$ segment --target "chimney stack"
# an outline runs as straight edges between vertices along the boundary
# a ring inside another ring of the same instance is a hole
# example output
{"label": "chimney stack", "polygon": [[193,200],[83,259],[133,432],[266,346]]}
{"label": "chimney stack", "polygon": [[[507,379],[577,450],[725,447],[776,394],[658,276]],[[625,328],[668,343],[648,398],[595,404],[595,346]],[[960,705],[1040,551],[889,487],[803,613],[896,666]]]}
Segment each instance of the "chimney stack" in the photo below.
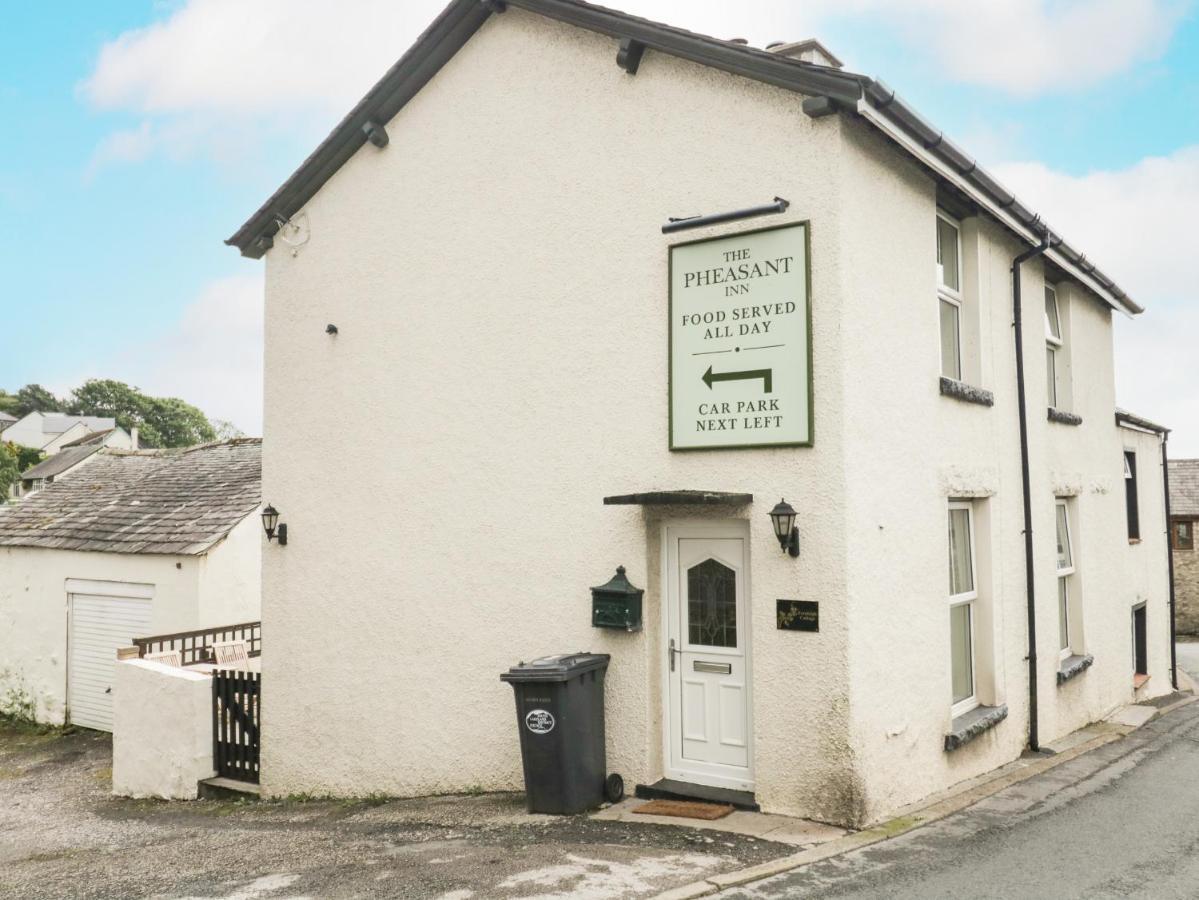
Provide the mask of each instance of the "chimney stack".
{"label": "chimney stack", "polygon": [[130,428],[131,449],[135,451],[139,449],[139,431],[138,427],[134,426]]}
{"label": "chimney stack", "polygon": [[768,45],[766,49],[773,53],[790,58],[817,65],[840,69],[843,65],[842,61],[816,39],[807,39],[795,42],[789,42],[776,41]]}

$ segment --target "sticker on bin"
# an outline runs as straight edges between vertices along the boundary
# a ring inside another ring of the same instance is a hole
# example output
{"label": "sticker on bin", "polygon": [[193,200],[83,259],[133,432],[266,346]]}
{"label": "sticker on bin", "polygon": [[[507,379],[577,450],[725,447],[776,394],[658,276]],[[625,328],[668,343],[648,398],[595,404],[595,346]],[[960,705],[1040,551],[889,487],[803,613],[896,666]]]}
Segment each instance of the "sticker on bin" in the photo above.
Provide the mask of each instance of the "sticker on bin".
{"label": "sticker on bin", "polygon": [[555,727],[555,719],[551,713],[542,709],[533,709],[525,717],[525,723],[527,728],[531,731],[537,734],[547,734]]}

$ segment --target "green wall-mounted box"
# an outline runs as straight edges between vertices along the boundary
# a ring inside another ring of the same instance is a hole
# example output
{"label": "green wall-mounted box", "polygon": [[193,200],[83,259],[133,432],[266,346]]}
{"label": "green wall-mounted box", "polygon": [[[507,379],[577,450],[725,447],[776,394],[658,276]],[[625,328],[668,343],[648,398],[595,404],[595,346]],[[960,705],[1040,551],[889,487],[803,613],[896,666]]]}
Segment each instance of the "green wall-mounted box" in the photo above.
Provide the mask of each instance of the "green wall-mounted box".
{"label": "green wall-mounted box", "polygon": [[635,587],[627,580],[624,566],[619,566],[614,577],[606,584],[591,589],[592,599],[592,627],[619,629],[631,632],[642,630],[642,601],[644,590]]}

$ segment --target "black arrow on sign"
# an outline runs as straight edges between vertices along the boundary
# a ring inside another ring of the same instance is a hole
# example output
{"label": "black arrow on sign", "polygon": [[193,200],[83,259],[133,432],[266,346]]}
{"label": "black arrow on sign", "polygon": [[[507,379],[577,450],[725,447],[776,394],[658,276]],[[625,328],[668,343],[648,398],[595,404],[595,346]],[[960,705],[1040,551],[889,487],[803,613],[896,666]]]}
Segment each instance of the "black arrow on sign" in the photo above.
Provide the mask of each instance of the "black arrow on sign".
{"label": "black arrow on sign", "polygon": [[714,382],[762,379],[764,393],[772,393],[772,369],[764,369],[722,373],[713,373],[711,365],[701,378],[711,390]]}

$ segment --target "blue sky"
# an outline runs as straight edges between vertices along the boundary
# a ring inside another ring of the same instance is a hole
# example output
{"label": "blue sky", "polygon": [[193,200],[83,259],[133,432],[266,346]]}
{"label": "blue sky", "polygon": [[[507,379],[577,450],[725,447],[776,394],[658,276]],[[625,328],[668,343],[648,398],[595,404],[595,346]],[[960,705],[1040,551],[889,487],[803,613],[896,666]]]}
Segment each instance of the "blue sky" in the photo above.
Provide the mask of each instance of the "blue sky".
{"label": "blue sky", "polygon": [[[314,0],[197,0],[76,3],[7,5],[0,52],[0,292],[9,337],[0,353],[0,386],[12,390],[34,380],[64,392],[88,377],[117,377],[154,393],[177,394],[254,434],[261,426],[261,269],[221,242],[283,179],[442,6],[435,0],[318,2]],[[1199,197],[1199,20],[1191,3],[1171,0],[1021,0],[968,5],[946,0],[810,0],[806,3],[703,0],[609,0],[611,5],[724,37],[746,36],[755,44],[816,35],[855,70],[884,79],[993,170],[1151,310],[1139,320],[1116,327],[1119,402],[1175,427],[1174,454],[1199,456],[1199,401],[1184,374],[1199,337],[1190,265],[1199,250],[1189,222]]]}

